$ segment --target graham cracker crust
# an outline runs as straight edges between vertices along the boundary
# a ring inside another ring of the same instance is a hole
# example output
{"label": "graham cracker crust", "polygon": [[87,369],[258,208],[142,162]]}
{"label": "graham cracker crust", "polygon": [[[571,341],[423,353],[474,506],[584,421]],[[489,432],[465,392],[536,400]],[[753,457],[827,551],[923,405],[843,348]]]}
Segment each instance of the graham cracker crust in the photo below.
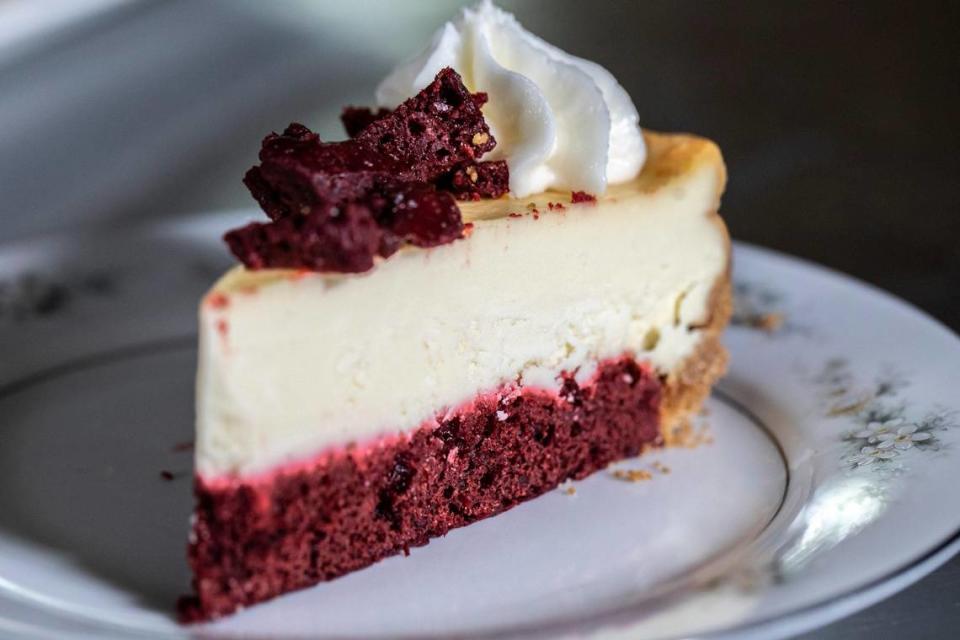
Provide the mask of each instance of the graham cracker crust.
{"label": "graham cracker crust", "polygon": [[727,370],[729,355],[721,342],[721,336],[732,314],[732,297],[729,267],[715,284],[711,293],[709,317],[703,327],[704,337],[691,355],[687,357],[681,366],[663,381],[661,408],[661,433],[663,446],[689,446],[692,433],[690,418],[701,409],[703,403],[709,395],[712,387]]}

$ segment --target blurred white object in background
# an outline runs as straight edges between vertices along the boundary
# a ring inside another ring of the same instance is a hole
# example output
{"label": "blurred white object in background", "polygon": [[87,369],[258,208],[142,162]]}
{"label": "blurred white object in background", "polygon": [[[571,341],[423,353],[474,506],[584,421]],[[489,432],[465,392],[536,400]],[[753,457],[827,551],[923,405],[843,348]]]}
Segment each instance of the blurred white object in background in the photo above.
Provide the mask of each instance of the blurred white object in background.
{"label": "blurred white object in background", "polygon": [[129,0],[0,0],[0,65],[7,63],[11,57],[23,53],[33,47],[45,45],[46,38],[66,28],[74,28],[80,23],[106,13],[125,4],[129,4]]}
{"label": "blurred white object in background", "polygon": [[0,241],[56,230],[81,228],[93,222],[107,222],[253,204],[239,179],[255,161],[261,138],[271,130],[282,130],[292,119],[306,122],[327,140],[344,137],[337,117],[345,104],[372,104],[374,86],[401,54],[416,47],[435,24],[455,12],[461,2],[396,3],[385,0],[260,2],[253,0],[126,2],[119,0],[0,1]]}

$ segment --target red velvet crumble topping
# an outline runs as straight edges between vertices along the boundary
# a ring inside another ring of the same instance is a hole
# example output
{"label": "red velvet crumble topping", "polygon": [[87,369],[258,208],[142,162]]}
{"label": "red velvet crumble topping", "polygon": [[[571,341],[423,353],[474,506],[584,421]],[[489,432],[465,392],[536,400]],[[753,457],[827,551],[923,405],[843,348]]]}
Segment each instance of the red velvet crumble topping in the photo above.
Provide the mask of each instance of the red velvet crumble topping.
{"label": "red velvet crumble topping", "polygon": [[584,191],[573,191],[571,194],[571,203],[596,203],[596,196],[593,195]]}
{"label": "red velvet crumble topping", "polygon": [[272,222],[254,223],[228,233],[224,238],[232,251],[248,268],[295,268],[317,271],[362,272],[372,268],[375,256],[388,257],[405,244],[428,248],[463,238],[463,222],[454,198],[498,197],[507,191],[508,171],[504,162],[478,162],[496,143],[479,109],[486,101],[486,93],[470,94],[455,71],[446,67],[424,90],[392,111],[348,108],[342,117],[351,139],[336,143],[324,143],[308,128],[294,122],[281,135],[271,134],[264,139],[259,157],[261,164],[250,169],[243,180]]}
{"label": "red velvet crumble topping", "polygon": [[506,161],[485,161],[477,163],[464,163],[456,168],[439,183],[439,188],[450,191],[459,200],[479,200],[485,198],[497,198],[505,194],[508,189],[509,175]]}
{"label": "red velvet crumble topping", "polygon": [[[449,191],[461,200],[478,200],[482,198],[497,198],[508,192],[509,172],[505,161],[485,161],[481,162],[471,159],[458,164],[434,181],[439,189]],[[354,139],[371,135],[365,130],[375,123],[379,123],[372,131],[382,130],[389,127],[382,122],[392,114],[400,112],[410,101],[399,107],[395,112],[382,108],[375,111],[364,107],[347,107],[341,115],[341,120],[348,135]],[[479,148],[492,149],[496,143],[489,130],[475,131],[470,138],[470,144]],[[487,93],[479,92],[470,96],[479,109],[487,100]],[[448,71],[458,78],[453,70],[445,69],[441,74]],[[409,125],[413,131],[420,126]],[[438,158],[443,152],[437,150]],[[483,152],[476,155],[478,159]]]}
{"label": "red velvet crumble topping", "polygon": [[365,107],[346,107],[341,114],[341,120],[347,133],[350,138],[356,138],[364,129],[375,121],[380,119],[390,114],[390,110],[383,108],[378,109],[375,111]]}

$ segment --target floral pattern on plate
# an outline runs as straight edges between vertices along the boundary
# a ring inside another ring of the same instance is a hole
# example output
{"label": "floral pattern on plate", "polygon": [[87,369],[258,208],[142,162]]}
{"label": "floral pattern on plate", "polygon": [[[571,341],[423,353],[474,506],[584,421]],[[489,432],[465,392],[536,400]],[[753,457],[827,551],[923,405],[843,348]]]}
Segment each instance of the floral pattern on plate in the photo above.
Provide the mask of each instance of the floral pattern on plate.
{"label": "floral pattern on plate", "polygon": [[940,408],[925,409],[917,406],[907,395],[910,384],[907,378],[889,366],[869,385],[858,384],[846,359],[834,358],[826,363],[821,373],[814,380],[821,388],[821,394],[825,397],[824,412],[828,419],[843,420],[854,425],[842,433],[839,439],[846,445],[840,463],[855,471],[868,466],[870,471],[888,475],[900,474],[909,469],[909,464],[917,456],[941,450],[944,444],[940,435],[957,426],[956,412]]}

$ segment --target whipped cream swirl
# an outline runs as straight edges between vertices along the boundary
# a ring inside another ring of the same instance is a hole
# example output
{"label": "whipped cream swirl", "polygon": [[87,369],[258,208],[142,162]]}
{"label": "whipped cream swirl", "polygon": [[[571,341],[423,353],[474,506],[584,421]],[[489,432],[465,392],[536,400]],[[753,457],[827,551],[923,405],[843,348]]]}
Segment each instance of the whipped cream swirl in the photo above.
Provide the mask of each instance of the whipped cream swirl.
{"label": "whipped cream swirl", "polygon": [[510,190],[518,198],[548,190],[580,190],[602,195],[607,185],[630,180],[639,173],[647,154],[634,103],[612,74],[598,64],[568,54],[523,29],[514,16],[495,7],[490,0],[484,0],[475,7],[464,9],[455,21],[443,25],[423,52],[397,67],[377,88],[376,99],[380,106],[392,109],[430,83],[439,70],[449,66],[459,72],[469,90],[488,92],[489,100],[482,111],[498,143],[494,151],[483,159],[506,159],[510,172]]}

